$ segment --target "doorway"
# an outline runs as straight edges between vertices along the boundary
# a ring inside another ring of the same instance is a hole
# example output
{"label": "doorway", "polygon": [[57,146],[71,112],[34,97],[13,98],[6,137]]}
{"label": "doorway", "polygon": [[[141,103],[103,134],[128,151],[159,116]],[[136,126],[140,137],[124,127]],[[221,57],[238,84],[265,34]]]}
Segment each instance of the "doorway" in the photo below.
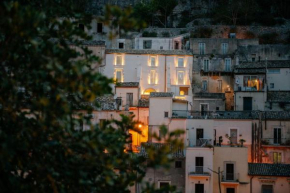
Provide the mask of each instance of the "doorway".
{"label": "doorway", "polygon": [[252,97],[244,97],[243,100],[243,110],[246,110],[251,111],[252,109]]}
{"label": "doorway", "polygon": [[204,184],[195,184],[195,193],[204,193]]}

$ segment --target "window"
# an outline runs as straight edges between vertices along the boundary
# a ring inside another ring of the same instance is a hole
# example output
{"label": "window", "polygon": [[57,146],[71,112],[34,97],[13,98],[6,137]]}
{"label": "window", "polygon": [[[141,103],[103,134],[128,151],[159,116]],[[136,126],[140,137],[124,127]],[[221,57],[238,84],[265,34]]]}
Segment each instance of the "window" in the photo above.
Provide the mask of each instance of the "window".
{"label": "window", "polygon": [[227,163],[226,166],[226,173],[225,180],[229,181],[233,181],[235,179],[234,172],[234,164],[232,163]]}
{"label": "window", "polygon": [[226,188],[226,193],[235,193],[235,188]]}
{"label": "window", "polygon": [[130,107],[134,106],[133,105],[133,93],[126,93],[126,105],[128,105]]}
{"label": "window", "polygon": [[264,77],[262,76],[244,76],[243,80],[243,84],[245,88],[246,91],[262,91],[260,90],[264,89]]}
{"label": "window", "polygon": [[164,112],[164,117],[167,118],[168,118],[169,115],[168,112]]}
{"label": "window", "polygon": [[196,167],[195,172],[198,174],[202,174],[203,173],[204,159],[203,157],[196,157],[195,161],[195,165]]}
{"label": "window", "polygon": [[207,81],[203,80],[202,83],[202,91],[207,91]]}
{"label": "window", "polygon": [[273,193],[273,185],[262,185],[262,193]]}
{"label": "window", "polygon": [[78,28],[83,31],[85,30],[85,28],[84,24],[78,24]]}
{"label": "window", "polygon": [[150,84],[156,84],[156,71],[155,70],[151,70],[150,73]]}
{"label": "window", "polygon": [[97,23],[97,33],[102,33],[103,31],[103,24],[101,23]]}
{"label": "window", "polygon": [[281,128],[274,128],[274,144],[281,144]]}
{"label": "window", "polygon": [[208,59],[204,59],[203,64],[203,68],[206,73],[209,69],[209,60]]}
{"label": "window", "polygon": [[270,88],[274,88],[274,83],[270,83]]}
{"label": "window", "polygon": [[165,187],[170,186],[171,182],[169,181],[159,181],[158,185],[159,183],[159,188],[161,188]]}
{"label": "window", "polygon": [[252,54],[251,56],[252,58],[252,62],[255,62],[256,56],[256,54]]}
{"label": "window", "polygon": [[280,69],[268,69],[268,73],[271,74],[280,74]]}
{"label": "window", "polygon": [[219,107],[216,107],[216,111],[219,111]]}
{"label": "window", "polygon": [[237,140],[238,142],[237,138],[238,134],[237,136],[237,129],[230,129],[230,138],[231,136],[230,140],[232,144],[237,144]]}
{"label": "window", "polygon": [[143,40],[143,49],[151,49],[152,44],[152,40]]}
{"label": "window", "polygon": [[226,58],[225,61],[225,71],[229,72],[230,70],[231,72],[231,59],[230,58]]}
{"label": "window", "polygon": [[160,46],[160,50],[163,50],[163,46]]}
{"label": "window", "polygon": [[115,76],[116,81],[119,82],[123,82],[123,75],[122,77],[123,72],[122,69],[116,69]]}
{"label": "window", "polygon": [[174,49],[177,50],[179,49],[179,42],[175,42],[175,46]]}
{"label": "window", "polygon": [[119,49],[124,49],[124,43],[123,42],[119,42]]}
{"label": "window", "polygon": [[116,62],[115,60],[116,64],[117,65],[122,65],[123,61],[122,63],[122,56],[121,55],[117,55],[116,58]]}
{"label": "window", "polygon": [[155,56],[151,56],[150,59],[150,66],[156,66],[156,57]]}
{"label": "window", "polygon": [[182,168],[182,161],[175,161],[175,168]]}
{"label": "window", "polygon": [[281,163],[282,161],[282,156],[281,152],[273,152],[273,163]]}
{"label": "window", "polygon": [[178,75],[177,73],[178,79],[178,85],[183,85],[184,83],[184,72],[182,71],[178,71]]}
{"label": "window", "polygon": [[199,43],[199,51],[200,55],[206,54],[205,53],[205,43]]}
{"label": "window", "polygon": [[184,58],[178,58],[178,67],[184,67]]}
{"label": "window", "polygon": [[180,87],[179,90],[179,95],[183,96],[184,95],[188,95],[188,87]]}
{"label": "window", "polygon": [[218,92],[222,92],[222,80],[218,80]]}
{"label": "window", "polygon": [[228,52],[228,43],[222,43],[222,54],[227,54]]}

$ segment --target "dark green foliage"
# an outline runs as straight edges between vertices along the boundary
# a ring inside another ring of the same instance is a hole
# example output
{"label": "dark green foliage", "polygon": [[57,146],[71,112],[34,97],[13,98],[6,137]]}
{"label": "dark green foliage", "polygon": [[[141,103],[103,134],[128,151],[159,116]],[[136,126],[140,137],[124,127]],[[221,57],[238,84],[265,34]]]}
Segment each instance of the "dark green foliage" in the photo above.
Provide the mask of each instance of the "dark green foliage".
{"label": "dark green foliage", "polygon": [[197,28],[193,33],[192,31],[190,37],[193,38],[211,38],[211,37],[213,30],[211,28],[205,27],[199,27],[201,28]]}
{"label": "dark green foliage", "polygon": [[157,37],[157,33],[155,32],[151,32],[145,31],[142,33],[142,37]]}
{"label": "dark green foliage", "polygon": [[170,37],[170,33],[168,32],[162,32],[162,37]]}
{"label": "dark green foliage", "polygon": [[259,43],[262,44],[275,44],[279,43],[278,40],[279,35],[277,33],[273,32],[274,33],[267,33],[263,34],[258,37],[259,39]]}
{"label": "dark green foliage", "polygon": [[256,38],[256,35],[251,31],[246,31],[244,34],[244,38],[247,39],[251,39]]}
{"label": "dark green foliage", "polygon": [[[62,1],[5,1],[0,3],[0,138],[0,192],[27,192],[31,193],[48,192],[80,192],[84,193],[99,192],[128,192],[129,186],[136,182],[140,182],[144,175],[144,170],[142,166],[145,162],[144,158],[123,150],[128,144],[128,129],[135,130],[136,123],[130,117],[122,116],[120,121],[112,120],[100,127],[91,123],[92,122],[83,115],[92,112],[90,105],[79,105],[85,102],[94,103],[95,97],[110,93],[112,80],[96,72],[91,67],[92,63],[101,60],[91,54],[89,50],[81,45],[80,39],[90,40],[89,36],[75,26],[79,23],[83,23],[88,29],[92,17],[60,2]],[[137,21],[133,20],[128,12],[123,13],[117,7],[109,7],[103,21],[115,28],[118,24],[125,30],[135,25]],[[150,162],[160,167],[165,161],[170,161],[169,152],[156,150],[160,160],[150,157]],[[181,146],[174,133],[166,136],[165,142],[173,144],[176,148]],[[84,131],[75,129],[82,123],[89,125],[91,129]],[[79,48],[82,52],[71,49],[70,43]],[[82,111],[76,111],[75,106],[82,106]],[[112,20],[106,22],[106,18],[113,18]],[[59,15],[66,16],[58,20]]]}

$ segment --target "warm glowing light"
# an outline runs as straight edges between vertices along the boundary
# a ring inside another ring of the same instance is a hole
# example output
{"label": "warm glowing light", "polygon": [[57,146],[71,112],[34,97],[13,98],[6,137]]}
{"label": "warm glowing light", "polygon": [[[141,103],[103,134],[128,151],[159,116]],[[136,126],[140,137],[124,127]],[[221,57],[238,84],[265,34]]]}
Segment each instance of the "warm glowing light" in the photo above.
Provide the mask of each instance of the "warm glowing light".
{"label": "warm glowing light", "polygon": [[140,124],[137,126],[140,128],[143,126]]}
{"label": "warm glowing light", "polygon": [[176,100],[177,99],[185,100],[186,99],[185,96],[175,96]]}
{"label": "warm glowing light", "polygon": [[184,96],[182,95],[184,95],[184,91],[180,91],[180,95]]}

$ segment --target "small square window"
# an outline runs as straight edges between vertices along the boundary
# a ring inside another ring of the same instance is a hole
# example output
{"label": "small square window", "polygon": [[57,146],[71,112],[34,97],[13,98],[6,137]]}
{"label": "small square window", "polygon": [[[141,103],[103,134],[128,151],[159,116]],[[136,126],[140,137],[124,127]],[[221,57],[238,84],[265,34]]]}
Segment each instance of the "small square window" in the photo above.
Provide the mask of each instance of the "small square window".
{"label": "small square window", "polygon": [[169,115],[169,113],[168,112],[164,112],[164,116],[166,119]]}
{"label": "small square window", "polygon": [[151,49],[152,44],[152,40],[143,40],[143,49]]}
{"label": "small square window", "polygon": [[270,88],[274,88],[274,83],[270,83]]}
{"label": "small square window", "polygon": [[160,46],[160,50],[163,50],[163,46]]}
{"label": "small square window", "polygon": [[182,161],[175,161],[175,168],[182,168]]}
{"label": "small square window", "polygon": [[216,107],[216,110],[219,111],[219,107]]}
{"label": "small square window", "polygon": [[124,49],[124,43],[123,42],[119,42],[119,49]]}

